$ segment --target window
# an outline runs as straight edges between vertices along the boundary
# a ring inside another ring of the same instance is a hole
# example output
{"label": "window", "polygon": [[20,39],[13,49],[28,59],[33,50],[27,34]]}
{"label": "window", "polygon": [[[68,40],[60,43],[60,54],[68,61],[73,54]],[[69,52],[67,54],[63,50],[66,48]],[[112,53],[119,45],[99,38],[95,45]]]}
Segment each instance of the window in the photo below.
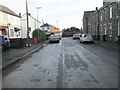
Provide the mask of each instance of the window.
{"label": "window", "polygon": [[103,32],[102,28],[102,24],[101,23],[100,28],[101,36],[103,33],[101,32]]}
{"label": "window", "polygon": [[112,6],[110,6],[110,18],[112,18]]}
{"label": "window", "polygon": [[7,20],[7,15],[5,14],[3,14],[3,19],[6,20]]}
{"label": "window", "polygon": [[120,9],[120,2],[119,0],[118,9]]}
{"label": "window", "polygon": [[107,35],[107,31],[106,24],[104,26],[105,31],[105,35]]}
{"label": "window", "polygon": [[101,18],[101,22],[102,20],[102,13],[101,16],[100,15]]}
{"label": "window", "polygon": [[109,26],[109,36],[112,37],[112,23],[110,23]]}
{"label": "window", "polygon": [[14,30],[12,29],[10,29],[10,36],[13,37],[14,37]]}
{"label": "window", "polygon": [[14,22],[14,19],[12,15],[10,18],[11,22]]}
{"label": "window", "polygon": [[102,12],[100,12],[100,21],[102,21]]}
{"label": "window", "polygon": [[19,32],[19,37],[20,35],[20,30]]}
{"label": "window", "polygon": [[104,18],[106,21],[106,7],[104,10]]}
{"label": "window", "polygon": [[120,34],[120,23],[118,21],[118,37]]}
{"label": "window", "polygon": [[47,30],[49,30],[49,27],[47,27]]}

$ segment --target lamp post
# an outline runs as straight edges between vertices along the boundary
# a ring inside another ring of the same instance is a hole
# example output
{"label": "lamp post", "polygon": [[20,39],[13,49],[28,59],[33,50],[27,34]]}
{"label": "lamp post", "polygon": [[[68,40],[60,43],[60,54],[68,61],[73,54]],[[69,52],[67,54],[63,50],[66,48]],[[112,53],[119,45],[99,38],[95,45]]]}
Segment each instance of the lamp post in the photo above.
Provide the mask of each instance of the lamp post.
{"label": "lamp post", "polygon": [[55,30],[55,33],[57,33],[58,27],[58,20],[56,20],[57,26]]}
{"label": "lamp post", "polygon": [[97,40],[100,40],[99,29],[99,12],[98,7],[96,7],[97,15],[98,19],[97,17],[98,20],[97,21]]}
{"label": "lamp post", "polygon": [[[38,22],[38,9],[41,9],[43,7],[37,7],[37,28],[39,28]],[[39,41],[39,29],[38,30],[38,43]]]}
{"label": "lamp post", "polygon": [[30,42],[29,39],[30,41],[29,36],[29,26],[28,13],[28,9],[27,0],[26,1],[26,12],[27,24],[27,43],[29,48],[30,44]]}
{"label": "lamp post", "polygon": [[58,20],[56,20],[57,24],[57,29],[58,27]]}
{"label": "lamp post", "polygon": [[38,21],[38,9],[41,9],[43,7],[37,7],[37,28],[39,28]]}

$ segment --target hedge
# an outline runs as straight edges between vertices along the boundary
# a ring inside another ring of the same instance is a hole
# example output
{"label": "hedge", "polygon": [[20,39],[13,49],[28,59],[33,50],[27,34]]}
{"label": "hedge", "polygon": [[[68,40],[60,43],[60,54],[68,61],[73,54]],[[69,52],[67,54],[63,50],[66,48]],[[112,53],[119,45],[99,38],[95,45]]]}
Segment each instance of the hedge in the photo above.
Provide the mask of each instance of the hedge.
{"label": "hedge", "polygon": [[41,30],[40,29],[35,29],[32,34],[32,37],[35,38],[35,37],[38,38],[38,30],[39,30],[39,42],[42,42],[46,40],[46,34]]}

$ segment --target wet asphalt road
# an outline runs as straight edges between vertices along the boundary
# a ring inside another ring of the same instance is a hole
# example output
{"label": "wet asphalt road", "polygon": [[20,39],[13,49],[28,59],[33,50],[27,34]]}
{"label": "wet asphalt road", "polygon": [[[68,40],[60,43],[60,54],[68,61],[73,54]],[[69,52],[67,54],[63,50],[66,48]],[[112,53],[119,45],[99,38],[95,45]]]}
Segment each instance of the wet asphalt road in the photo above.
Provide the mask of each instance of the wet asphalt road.
{"label": "wet asphalt road", "polygon": [[96,45],[97,44],[82,44],[77,40],[72,40],[72,38],[62,38],[61,42],[59,43],[51,43],[46,46],[35,53],[33,55],[26,58],[22,61],[3,71],[3,88],[117,88],[118,86],[118,58],[117,51],[111,50],[106,49]]}

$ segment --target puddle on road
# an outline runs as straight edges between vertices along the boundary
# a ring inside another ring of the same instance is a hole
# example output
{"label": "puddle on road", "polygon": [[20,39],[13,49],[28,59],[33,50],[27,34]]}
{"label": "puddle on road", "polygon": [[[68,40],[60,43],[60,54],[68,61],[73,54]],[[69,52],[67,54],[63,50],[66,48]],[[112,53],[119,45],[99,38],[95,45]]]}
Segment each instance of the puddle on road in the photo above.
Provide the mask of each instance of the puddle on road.
{"label": "puddle on road", "polygon": [[38,67],[39,65],[40,64],[35,64],[32,66]]}
{"label": "puddle on road", "polygon": [[48,79],[48,81],[52,81],[52,79]]}
{"label": "puddle on road", "polygon": [[88,66],[86,62],[82,60],[83,59],[79,57],[79,54],[78,56],[76,52],[74,55],[71,55],[65,54],[65,60],[66,68],[71,69],[69,68],[73,68],[76,69],[80,67],[82,71],[83,70],[87,70],[88,68]]}

